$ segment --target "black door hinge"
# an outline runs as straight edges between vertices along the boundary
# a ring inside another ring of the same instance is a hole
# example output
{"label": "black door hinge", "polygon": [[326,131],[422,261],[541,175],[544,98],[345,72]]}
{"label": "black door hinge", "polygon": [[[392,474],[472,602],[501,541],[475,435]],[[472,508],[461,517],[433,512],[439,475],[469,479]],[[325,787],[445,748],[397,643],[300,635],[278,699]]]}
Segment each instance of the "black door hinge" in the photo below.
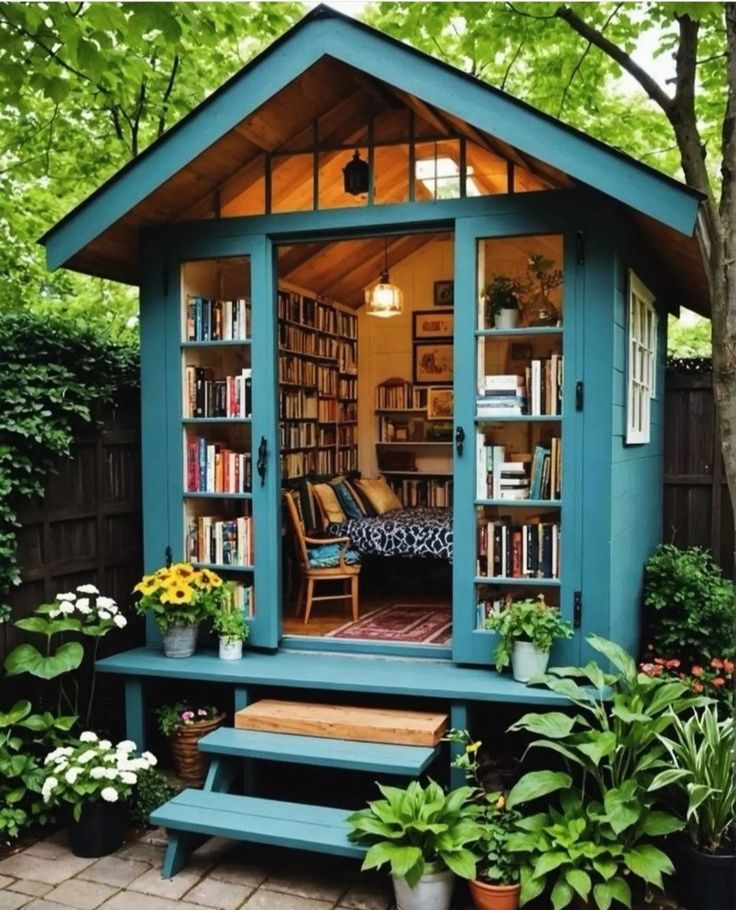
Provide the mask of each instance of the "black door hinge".
{"label": "black door hinge", "polygon": [[162,270],[162,288],[164,296],[168,296],[169,288],[169,271],[167,267]]}
{"label": "black door hinge", "polygon": [[582,591],[575,591],[573,595],[573,627],[577,629],[581,627],[582,623]]}
{"label": "black door hinge", "polygon": [[577,231],[575,244],[576,252],[576,261],[578,265],[584,265],[585,261],[585,236],[583,231]]}
{"label": "black door hinge", "polygon": [[575,388],[575,409],[579,412],[583,411],[584,405],[584,385],[583,381],[577,381]]}
{"label": "black door hinge", "polygon": [[173,557],[172,554],[172,550],[171,546],[166,545],[165,551],[164,564],[167,569],[171,567]]}

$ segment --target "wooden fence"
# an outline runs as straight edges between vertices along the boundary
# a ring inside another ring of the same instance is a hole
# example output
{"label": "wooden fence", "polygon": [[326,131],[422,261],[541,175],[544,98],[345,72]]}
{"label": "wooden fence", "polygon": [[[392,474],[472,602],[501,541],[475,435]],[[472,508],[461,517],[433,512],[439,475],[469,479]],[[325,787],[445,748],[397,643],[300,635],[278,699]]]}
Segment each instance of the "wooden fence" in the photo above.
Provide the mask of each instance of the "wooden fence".
{"label": "wooden fence", "polygon": [[[29,614],[36,605],[53,600],[56,593],[69,590],[82,583],[95,583],[105,595],[114,597],[121,605],[129,602],[131,589],[140,575],[142,564],[141,483],[140,478],[140,410],[138,393],[129,393],[117,403],[99,409],[94,423],[75,440],[71,458],[64,461],[50,481],[44,498],[23,507],[20,512],[19,555],[22,584],[11,593],[14,620]],[[16,633],[10,628],[8,646],[17,642]]]}
{"label": "wooden fence", "polygon": [[713,395],[711,373],[706,370],[686,372],[681,365],[668,371],[665,399],[664,498],[663,538],[680,546],[701,546],[709,549],[727,577],[734,577],[734,520],[722,464],[720,438]]}

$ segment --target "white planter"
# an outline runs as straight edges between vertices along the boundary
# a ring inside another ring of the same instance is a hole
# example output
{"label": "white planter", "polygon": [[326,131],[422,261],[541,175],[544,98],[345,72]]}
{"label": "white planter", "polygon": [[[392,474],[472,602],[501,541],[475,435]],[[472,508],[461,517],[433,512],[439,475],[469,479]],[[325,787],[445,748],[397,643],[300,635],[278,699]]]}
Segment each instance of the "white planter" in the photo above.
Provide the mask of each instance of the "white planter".
{"label": "white planter", "polygon": [[232,640],[221,637],[219,639],[219,658],[223,660],[237,660],[242,658],[242,652],[243,644],[242,640]]}
{"label": "white planter", "polygon": [[495,328],[504,330],[517,328],[519,319],[519,309],[502,309],[494,314],[494,322]]}
{"label": "white planter", "polygon": [[397,910],[449,910],[451,903],[454,884],[454,875],[450,870],[444,869],[440,871],[425,872],[414,888],[410,887],[404,877],[392,876]]}
{"label": "white planter", "polygon": [[545,673],[550,659],[550,652],[540,650],[530,642],[522,641],[514,641],[512,652],[512,670],[514,679],[525,683],[533,677]]}

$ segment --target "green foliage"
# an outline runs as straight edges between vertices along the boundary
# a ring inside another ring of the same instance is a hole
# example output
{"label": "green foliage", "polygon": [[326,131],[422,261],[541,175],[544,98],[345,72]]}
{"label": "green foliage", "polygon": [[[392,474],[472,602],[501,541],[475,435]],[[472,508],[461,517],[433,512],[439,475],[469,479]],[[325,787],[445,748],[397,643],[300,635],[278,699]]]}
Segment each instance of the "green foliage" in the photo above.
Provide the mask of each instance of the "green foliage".
{"label": "green foliage", "polygon": [[210,615],[213,629],[219,637],[231,642],[244,641],[248,638],[249,630],[244,611],[235,607],[231,598],[226,598],[220,607],[213,610]]}
{"label": "green foliage", "polygon": [[484,628],[498,633],[500,638],[495,654],[495,664],[498,671],[503,670],[510,662],[514,640],[529,641],[542,651],[549,651],[556,638],[569,638],[572,634],[572,629],[569,623],[561,618],[558,610],[547,605],[542,601],[527,600],[513,602],[499,612],[491,614],[486,620]]}
{"label": "green foliage", "polygon": [[509,849],[520,856],[523,904],[534,898],[553,880],[552,899],[554,910],[569,906],[576,894],[601,910],[607,910],[614,900],[630,907],[630,895],[625,878],[638,878],[651,885],[662,888],[662,876],[673,871],[668,857],[651,843],[651,839],[682,829],[683,821],[661,808],[651,787],[659,774],[672,766],[662,737],[675,723],[679,715],[703,703],[683,683],[640,674],[633,659],[618,645],[593,635],[587,642],[610,663],[616,672],[608,673],[592,661],[583,667],[557,668],[543,679],[548,688],[568,699],[579,712],[572,716],[556,712],[524,715],[511,729],[536,735],[529,748],[545,750],[563,758],[566,771],[545,770],[527,773],[510,791],[507,802],[511,809],[557,792],[560,805],[520,822],[521,833],[510,838]]}
{"label": "green foliage", "polygon": [[723,578],[710,553],[699,548],[682,549],[666,543],[660,546],[647,562],[645,580],[645,603],[648,641],[657,655],[678,658],[691,663],[705,662],[714,657],[732,657],[736,652],[736,598],[732,582]]}
{"label": "green foliage", "polygon": [[521,813],[507,805],[504,795],[500,791],[481,794],[478,799],[478,812],[474,817],[481,829],[480,837],[472,846],[473,852],[479,857],[477,878],[490,884],[506,886],[518,883],[520,878],[520,869],[517,859],[509,849],[509,842],[522,818]]}
{"label": "green foliage", "polygon": [[526,285],[518,279],[502,274],[494,274],[491,280],[485,288],[485,292],[493,314],[498,314],[502,309],[518,310],[520,298],[526,289]]}
{"label": "green foliage", "polygon": [[669,357],[688,358],[703,357],[710,358],[712,353],[711,324],[709,320],[701,317],[696,323],[685,323],[671,315],[668,319],[667,352]]}
{"label": "green foliage", "polygon": [[473,793],[472,788],[466,787],[455,790],[446,795],[438,784],[430,780],[425,788],[417,781],[412,781],[406,789],[377,785],[384,798],[369,803],[368,808],[351,814],[347,820],[352,829],[350,838],[368,847],[362,869],[367,870],[389,864],[393,875],[405,878],[410,886],[414,887],[426,870],[427,865],[438,863],[463,878],[474,878],[477,859],[467,845],[478,841],[481,831],[478,825],[467,813],[467,804]]}
{"label": "green foliage", "polygon": [[220,709],[210,705],[203,706],[190,701],[180,701],[175,703],[162,705],[155,712],[158,719],[159,729],[164,736],[168,736],[178,728],[194,726],[198,723],[211,720],[221,715]]}
{"label": "green foliage", "polygon": [[697,709],[689,718],[674,717],[670,736],[659,736],[670,757],[671,767],[661,771],[650,784],[650,792],[664,788],[673,796],[691,842],[700,851],[711,853],[733,853],[736,847],[736,779],[734,764],[736,745],[736,727],[733,716],[720,719],[717,706],[707,705]]}
{"label": "green foliage", "polygon": [[170,784],[165,775],[156,768],[152,768],[138,773],[138,783],[130,800],[129,809],[132,819],[139,824],[148,826],[151,813],[175,796],[178,790]]}

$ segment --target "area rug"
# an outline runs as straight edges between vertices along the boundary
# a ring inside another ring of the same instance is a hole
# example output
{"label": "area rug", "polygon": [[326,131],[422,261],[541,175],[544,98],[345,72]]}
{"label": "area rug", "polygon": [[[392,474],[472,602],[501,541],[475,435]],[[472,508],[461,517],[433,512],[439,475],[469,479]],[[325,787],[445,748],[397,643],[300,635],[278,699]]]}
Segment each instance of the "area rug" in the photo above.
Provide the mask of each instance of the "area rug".
{"label": "area rug", "polygon": [[432,644],[438,645],[447,643],[451,640],[452,622],[450,605],[442,604],[391,604],[368,613],[357,621],[348,623],[328,633],[328,637],[334,637],[346,639],[381,640],[394,642]]}

